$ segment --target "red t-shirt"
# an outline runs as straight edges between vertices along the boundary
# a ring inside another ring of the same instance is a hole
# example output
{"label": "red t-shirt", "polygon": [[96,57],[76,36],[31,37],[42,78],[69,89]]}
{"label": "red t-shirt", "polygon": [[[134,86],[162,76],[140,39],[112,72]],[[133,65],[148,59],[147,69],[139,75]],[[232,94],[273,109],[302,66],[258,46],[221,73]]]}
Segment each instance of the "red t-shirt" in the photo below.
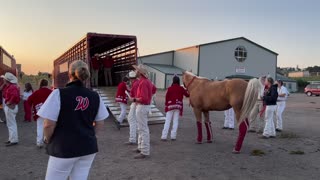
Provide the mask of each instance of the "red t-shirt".
{"label": "red t-shirt", "polygon": [[165,108],[165,112],[166,112],[177,109],[180,110],[180,115],[182,115],[183,109],[183,96],[189,97],[189,94],[186,89],[177,84],[175,84],[168,88],[166,95]]}
{"label": "red t-shirt", "polygon": [[34,120],[37,120],[38,118],[37,113],[50,94],[51,94],[52,90],[48,88],[44,87],[42,87],[36,91],[30,96],[29,97],[27,101],[33,108],[33,116]]}
{"label": "red t-shirt", "polygon": [[118,86],[117,90],[116,99],[115,97],[116,102],[119,102],[127,104],[127,101],[128,99],[126,94],[125,91],[128,90],[125,82],[121,82]]}
{"label": "red t-shirt", "polygon": [[113,59],[111,58],[113,57],[108,57],[108,56],[104,58],[102,62],[104,67],[107,68],[112,68],[114,63]]}
{"label": "red t-shirt", "polygon": [[133,99],[134,98],[136,97],[137,89],[139,85],[139,80],[134,80],[132,84],[131,91],[130,90],[130,95]]}
{"label": "red t-shirt", "polygon": [[92,69],[97,70],[100,68],[100,64],[98,58],[96,57],[92,57],[91,59],[91,63]]}
{"label": "red t-shirt", "polygon": [[140,101],[137,103],[144,105],[150,105],[153,93],[154,95],[156,91],[156,88],[149,79],[145,78],[146,77],[141,76],[139,85],[137,89],[137,91],[136,98],[140,98]]}
{"label": "red t-shirt", "polygon": [[15,84],[11,84],[7,85],[7,86],[5,90],[5,96],[4,94],[5,101],[6,105],[8,102],[14,104],[18,104],[20,101],[20,91],[19,87]]}

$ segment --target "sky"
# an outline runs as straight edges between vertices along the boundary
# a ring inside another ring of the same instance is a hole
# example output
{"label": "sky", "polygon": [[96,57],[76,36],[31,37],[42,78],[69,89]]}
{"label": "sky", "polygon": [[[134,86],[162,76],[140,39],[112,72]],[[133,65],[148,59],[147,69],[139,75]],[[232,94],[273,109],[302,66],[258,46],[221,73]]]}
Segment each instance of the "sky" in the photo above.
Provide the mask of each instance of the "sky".
{"label": "sky", "polygon": [[258,0],[164,0],[56,0],[0,0],[0,45],[16,58],[17,62],[22,64],[22,70],[28,74],[36,74],[40,72],[51,72],[53,67],[53,61],[80,39],[88,32],[115,34],[137,35],[138,41],[139,55],[144,55],[187,47],[199,44],[243,36],[261,45],[278,53],[278,66],[282,67],[297,66],[301,68],[320,64],[319,57],[320,45],[320,1],[314,0],[270,0],[266,1]]}

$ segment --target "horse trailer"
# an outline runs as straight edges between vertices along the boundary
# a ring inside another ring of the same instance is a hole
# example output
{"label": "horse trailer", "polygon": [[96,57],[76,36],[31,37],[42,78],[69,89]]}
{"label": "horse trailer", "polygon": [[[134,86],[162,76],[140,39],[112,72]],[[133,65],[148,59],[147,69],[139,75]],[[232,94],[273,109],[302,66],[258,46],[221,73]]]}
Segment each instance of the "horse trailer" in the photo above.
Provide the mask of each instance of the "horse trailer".
{"label": "horse trailer", "polygon": [[[64,87],[69,80],[68,73],[69,66],[73,61],[78,60],[82,60],[87,63],[91,70],[91,59],[95,54],[99,54],[99,57],[111,56],[114,62],[114,64],[111,70],[112,76],[112,80],[116,86],[121,81],[122,77],[126,75],[129,71],[133,69],[132,65],[137,64],[137,40],[136,36],[124,35],[103,34],[93,33],[87,33],[84,37],[54,61],[53,80],[53,86],[56,88]],[[103,73],[103,69],[100,69],[98,75],[99,82],[97,86],[106,86],[105,79]],[[92,87],[89,79],[86,83],[86,87]]]}
{"label": "horse trailer", "polygon": [[11,55],[4,49],[0,46],[0,75],[4,75],[6,72],[10,72],[15,75],[17,76],[17,69],[16,62],[15,58]]}

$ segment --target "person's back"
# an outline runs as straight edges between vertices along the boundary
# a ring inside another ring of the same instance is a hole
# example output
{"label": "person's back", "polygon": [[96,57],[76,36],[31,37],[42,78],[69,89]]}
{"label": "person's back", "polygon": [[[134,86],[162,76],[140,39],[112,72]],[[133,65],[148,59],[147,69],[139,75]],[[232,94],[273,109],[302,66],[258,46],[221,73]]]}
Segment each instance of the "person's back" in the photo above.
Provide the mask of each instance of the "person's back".
{"label": "person's back", "polygon": [[97,93],[90,90],[84,87],[80,81],[74,81],[76,82],[69,83],[67,87],[59,90],[61,103],[60,108],[60,112],[55,131],[52,138],[52,142],[48,146],[47,150],[49,154],[64,158],[80,156],[98,152],[97,143],[94,130],[93,123],[97,114],[99,105],[99,97]]}
{"label": "person's back", "polygon": [[107,118],[109,114],[99,95],[96,93],[84,87],[84,82],[88,79],[90,75],[87,64],[80,60],[72,63],[69,70],[70,83],[68,83],[66,88],[58,89],[54,90],[42,106],[38,113],[40,117],[44,118],[44,139],[47,144],[47,153],[50,155],[47,169],[46,180],[66,179],[70,176],[70,179],[87,179],[91,165],[98,150],[96,135],[103,127],[103,120]]}

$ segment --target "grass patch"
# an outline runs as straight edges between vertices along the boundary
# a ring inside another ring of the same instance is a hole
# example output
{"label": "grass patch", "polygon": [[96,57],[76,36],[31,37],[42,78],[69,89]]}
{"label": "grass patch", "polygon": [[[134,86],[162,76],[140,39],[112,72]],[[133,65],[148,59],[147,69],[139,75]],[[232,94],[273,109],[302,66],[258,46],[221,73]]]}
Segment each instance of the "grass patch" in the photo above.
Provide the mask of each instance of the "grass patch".
{"label": "grass patch", "polygon": [[264,156],[266,153],[264,151],[257,149],[253,150],[252,149],[251,155],[254,156]]}
{"label": "grass patch", "polygon": [[284,133],[281,133],[279,137],[282,138],[291,139],[295,138],[299,138],[300,137],[296,134],[292,133],[288,133],[282,132]]}
{"label": "grass patch", "polygon": [[298,150],[296,151],[290,151],[290,153],[288,154],[295,155],[303,155],[306,153],[303,151]]}

